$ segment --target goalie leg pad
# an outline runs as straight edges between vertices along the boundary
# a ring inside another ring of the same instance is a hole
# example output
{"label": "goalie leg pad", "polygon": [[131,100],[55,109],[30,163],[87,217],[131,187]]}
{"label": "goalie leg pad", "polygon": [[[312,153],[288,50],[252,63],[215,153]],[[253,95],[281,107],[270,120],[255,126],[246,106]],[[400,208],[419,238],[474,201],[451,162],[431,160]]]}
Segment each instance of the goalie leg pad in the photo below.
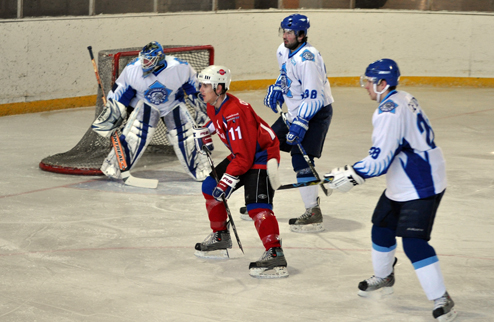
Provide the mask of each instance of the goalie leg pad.
{"label": "goalie leg pad", "polygon": [[112,135],[113,132],[121,126],[127,115],[126,107],[119,102],[110,98],[104,106],[102,111],[96,119],[91,126],[92,130],[103,137],[108,138]]}
{"label": "goalie leg pad", "polygon": [[[146,148],[151,141],[160,118],[160,113],[158,109],[141,101],[140,101],[130,116],[122,132],[120,139],[125,152],[126,160],[130,171],[135,166],[140,158],[143,154]],[[106,175],[113,178],[119,179],[121,178],[121,174],[115,154],[113,149],[105,160],[101,168],[102,172]]]}
{"label": "goalie leg pad", "polygon": [[193,127],[191,120],[191,117],[185,105],[181,104],[170,113],[164,117],[165,124],[169,130],[167,136],[168,139],[173,146],[175,152],[179,160],[186,172],[194,179],[198,181],[203,181],[209,174],[211,170],[206,155],[204,155],[198,151],[195,143]]}

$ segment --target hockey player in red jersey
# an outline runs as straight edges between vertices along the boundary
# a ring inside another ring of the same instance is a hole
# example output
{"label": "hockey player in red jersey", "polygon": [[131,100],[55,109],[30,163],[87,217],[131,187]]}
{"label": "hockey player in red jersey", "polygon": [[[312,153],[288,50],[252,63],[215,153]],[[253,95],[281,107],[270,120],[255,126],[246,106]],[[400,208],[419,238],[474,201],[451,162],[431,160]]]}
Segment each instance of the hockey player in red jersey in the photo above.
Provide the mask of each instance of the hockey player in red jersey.
{"label": "hockey player in red jersey", "polygon": [[208,258],[228,257],[228,249],[233,246],[227,224],[227,214],[224,202],[233,191],[243,186],[245,193],[245,202],[249,216],[253,219],[257,231],[265,249],[264,253],[258,261],[250,263],[249,271],[251,276],[259,278],[271,278],[288,277],[287,264],[281,245],[278,222],[273,212],[273,202],[274,192],[280,184],[277,172],[280,159],[279,141],[269,125],[256,114],[251,105],[228,93],[231,77],[230,70],[223,66],[210,66],[199,73],[200,92],[207,105],[207,113],[211,121],[203,128],[195,130],[195,138],[199,148],[204,145],[212,150],[211,134],[216,133],[232,153],[215,167],[219,182],[209,175],[202,185],[202,191],[205,198],[212,233],[201,243],[195,244],[196,256]]}

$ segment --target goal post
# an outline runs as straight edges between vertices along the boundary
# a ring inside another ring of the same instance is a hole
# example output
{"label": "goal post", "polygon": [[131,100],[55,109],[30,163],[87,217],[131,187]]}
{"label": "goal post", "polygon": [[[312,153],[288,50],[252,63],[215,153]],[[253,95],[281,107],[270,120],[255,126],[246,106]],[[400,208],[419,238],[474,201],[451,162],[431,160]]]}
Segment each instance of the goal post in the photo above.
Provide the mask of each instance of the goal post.
{"label": "goal post", "polygon": [[[49,156],[40,161],[39,167],[43,170],[57,173],[81,175],[102,175],[100,168],[111,148],[110,139],[102,137],[92,131],[90,124],[88,129],[80,140],[73,148],[68,151]],[[112,88],[114,83],[125,66],[137,57],[142,47],[107,50],[103,50],[98,53],[98,69],[104,89],[108,90]],[[164,52],[169,55],[174,56],[190,64],[198,73],[208,66],[214,64],[214,48],[208,44],[203,46],[163,46]],[[146,150],[146,154],[151,153],[174,154],[173,149],[166,137],[167,130],[163,122],[160,121],[151,142]],[[98,92],[95,111],[95,119],[101,113],[103,106],[101,89],[98,87]],[[194,115],[195,111],[192,106],[188,106],[191,113]]]}

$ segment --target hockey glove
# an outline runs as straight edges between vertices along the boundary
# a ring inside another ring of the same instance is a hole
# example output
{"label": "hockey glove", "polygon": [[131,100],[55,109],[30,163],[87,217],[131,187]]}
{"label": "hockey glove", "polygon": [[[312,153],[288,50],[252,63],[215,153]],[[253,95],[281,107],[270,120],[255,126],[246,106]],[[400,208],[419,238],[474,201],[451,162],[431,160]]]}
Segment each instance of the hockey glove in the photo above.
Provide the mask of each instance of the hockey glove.
{"label": "hockey glove", "polygon": [[295,145],[302,142],[306,132],[307,131],[309,127],[308,126],[309,121],[297,116],[293,122],[290,126],[289,131],[286,138],[286,142],[290,145]]}
{"label": "hockey glove", "polygon": [[204,127],[200,128],[194,128],[193,131],[195,143],[197,150],[202,153],[205,154],[204,149],[203,151],[203,146],[206,146],[207,148],[210,152],[214,150],[214,147],[211,135],[208,128],[207,127]]}
{"label": "hockey glove", "polygon": [[226,201],[229,198],[234,189],[236,185],[239,181],[238,177],[236,177],[232,176],[227,173],[225,173],[214,189],[212,193],[212,196],[218,201],[223,201],[223,197]]}
{"label": "hockey glove", "polygon": [[346,165],[346,166],[333,169],[330,173],[324,175],[325,178],[332,179],[327,186],[331,189],[336,189],[342,192],[347,192],[355,186],[360,184],[364,184],[365,180],[357,174],[351,165]]}
{"label": "hockey glove", "polygon": [[92,130],[103,137],[108,138],[112,135],[114,131],[120,127],[126,118],[127,114],[126,107],[119,102],[110,98],[107,102],[100,114],[91,126]]}
{"label": "hockey glove", "polygon": [[282,89],[277,85],[272,85],[268,87],[268,89],[267,94],[264,100],[264,104],[269,107],[276,113],[278,113],[277,103],[281,106],[283,105],[284,101]]}

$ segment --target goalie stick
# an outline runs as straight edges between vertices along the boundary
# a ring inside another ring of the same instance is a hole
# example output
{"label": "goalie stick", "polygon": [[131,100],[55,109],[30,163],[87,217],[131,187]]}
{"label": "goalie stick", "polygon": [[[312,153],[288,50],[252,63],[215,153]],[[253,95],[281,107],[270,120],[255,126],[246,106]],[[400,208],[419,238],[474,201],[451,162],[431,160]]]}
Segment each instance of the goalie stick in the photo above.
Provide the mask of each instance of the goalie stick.
{"label": "goalie stick", "polygon": [[[158,184],[158,180],[154,179],[136,178],[131,175],[124,155],[124,151],[116,130],[111,134],[111,142],[114,149],[117,160],[121,173],[123,181],[126,185],[144,188],[149,188],[153,189],[157,188]],[[102,93],[102,101],[105,106],[107,102],[104,89],[103,88],[102,83],[94,57],[92,50],[92,46],[88,46],[87,48],[89,52],[93,67],[99,87]]]}
{"label": "goalie stick", "polygon": [[[328,189],[322,184],[325,182],[322,182],[319,176],[319,175],[312,164],[305,150],[301,144],[297,139],[297,146],[299,149],[310,169],[313,174],[317,180],[318,183],[326,196],[330,196],[332,194],[332,190],[328,191]],[[287,127],[290,128],[289,124],[287,122],[286,116],[282,111],[282,110],[281,106],[277,104],[277,107],[278,111]]]}
{"label": "goalie stick", "polygon": [[[243,253],[244,253],[243,248],[236,229],[230,210],[227,204],[227,202],[224,196],[222,196],[222,200],[226,210],[229,220],[229,222],[234,232],[238,245],[242,252]],[[211,167],[213,176],[215,180],[218,184],[219,178],[216,171],[214,164],[211,157],[209,149],[205,146],[203,146],[203,149],[206,154],[207,157]]]}

